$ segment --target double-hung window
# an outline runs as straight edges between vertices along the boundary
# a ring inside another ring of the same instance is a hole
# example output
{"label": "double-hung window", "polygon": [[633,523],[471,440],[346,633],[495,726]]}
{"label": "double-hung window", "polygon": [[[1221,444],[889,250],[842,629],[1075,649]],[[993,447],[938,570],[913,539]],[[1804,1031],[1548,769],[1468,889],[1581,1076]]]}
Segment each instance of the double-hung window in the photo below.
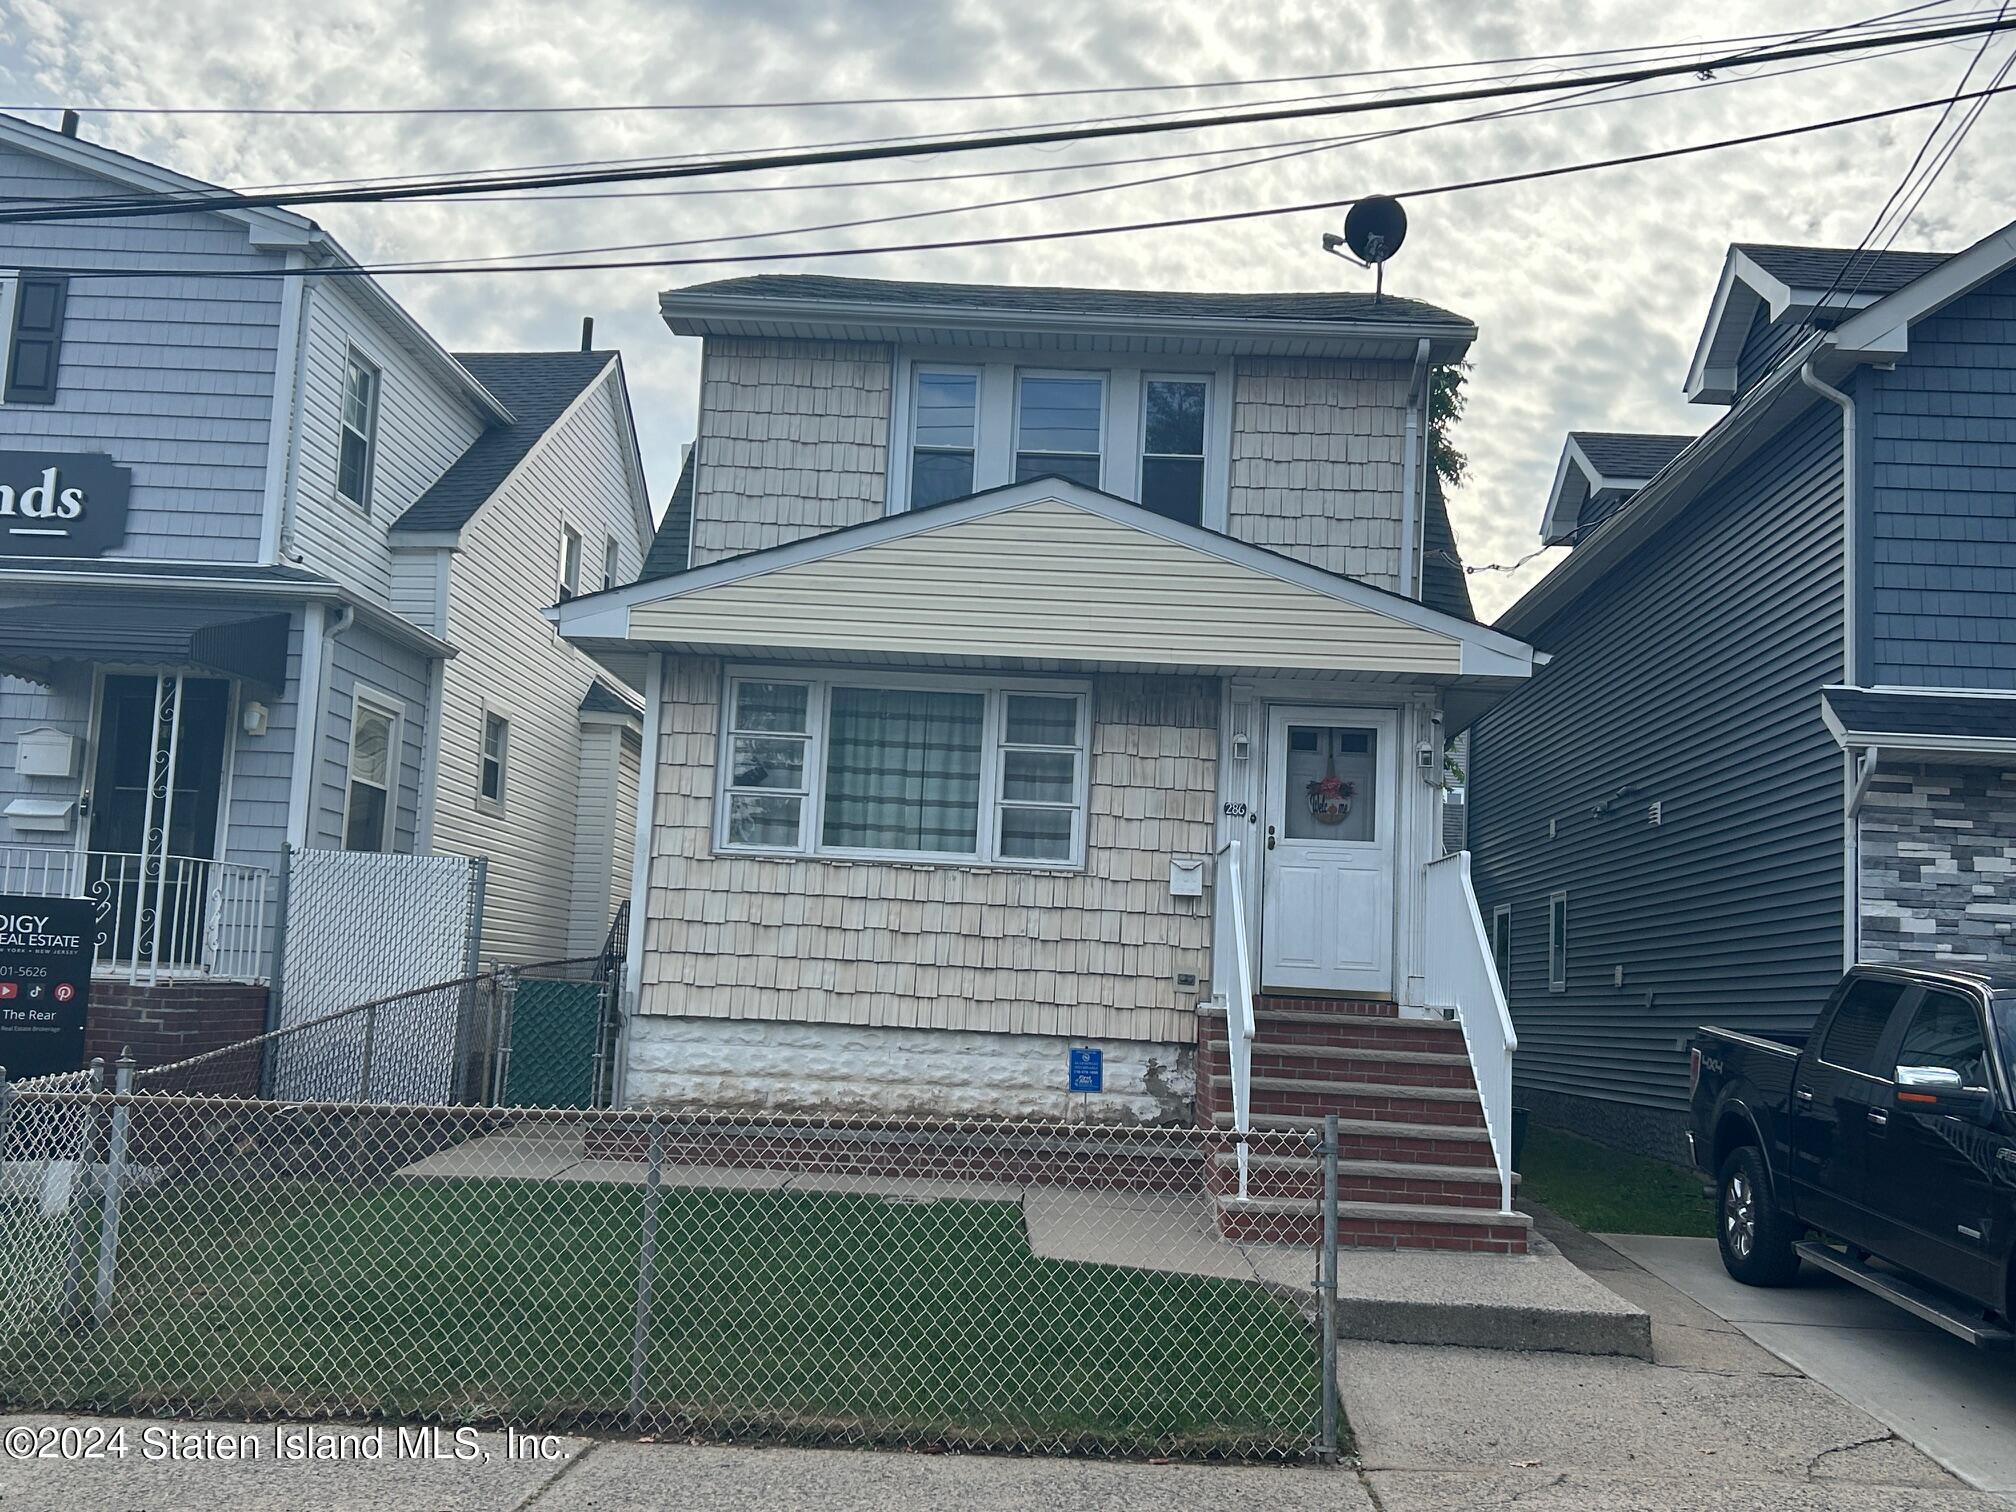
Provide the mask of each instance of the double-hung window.
{"label": "double-hung window", "polygon": [[397,770],[400,716],[396,706],[359,690],[354,696],[349,748],[342,848],[351,851],[380,852],[390,849],[394,813],[395,774]]}
{"label": "double-hung window", "polygon": [[370,507],[380,389],[380,371],[353,350],[349,353],[346,370],[340,431],[337,490],[346,500],[368,511]]}
{"label": "double-hung window", "polygon": [[857,676],[815,680],[751,675],[731,679],[727,696],[718,840],[722,848],[1041,866],[1076,865],[1084,846],[1087,720],[1086,697],[1079,690],[970,680]]}
{"label": "double-hung window", "polygon": [[1100,373],[1024,373],[1018,375],[1016,422],[1015,481],[1052,475],[1096,489],[1101,484],[1106,380]]}
{"label": "double-hung window", "polygon": [[1205,442],[1209,395],[1208,380],[1202,377],[1148,377],[1144,384],[1140,504],[1155,513],[1190,524],[1202,523],[1205,481]]}
{"label": "double-hung window", "polygon": [[616,537],[612,535],[605,540],[600,588],[605,592],[617,586],[620,575],[620,546]]}
{"label": "double-hung window", "polygon": [[980,376],[977,370],[919,366],[915,371],[913,391],[913,443],[910,473],[909,508],[925,508],[974,493]]}
{"label": "double-hung window", "polygon": [[581,532],[572,526],[563,524],[561,530],[559,580],[558,587],[560,600],[566,601],[579,595],[581,590],[583,539]]}
{"label": "double-hung window", "polygon": [[479,766],[479,798],[485,804],[501,808],[504,804],[509,746],[509,722],[505,717],[486,711],[483,720]]}

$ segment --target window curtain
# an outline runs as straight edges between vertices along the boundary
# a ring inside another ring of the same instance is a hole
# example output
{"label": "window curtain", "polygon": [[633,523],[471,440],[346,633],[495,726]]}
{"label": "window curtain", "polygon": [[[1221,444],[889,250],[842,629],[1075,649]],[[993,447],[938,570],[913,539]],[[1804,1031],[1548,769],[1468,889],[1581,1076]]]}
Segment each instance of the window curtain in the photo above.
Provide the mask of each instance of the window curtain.
{"label": "window curtain", "polygon": [[834,687],[831,693],[822,843],[829,846],[900,851],[971,854],[977,851],[985,700],[980,693]]}

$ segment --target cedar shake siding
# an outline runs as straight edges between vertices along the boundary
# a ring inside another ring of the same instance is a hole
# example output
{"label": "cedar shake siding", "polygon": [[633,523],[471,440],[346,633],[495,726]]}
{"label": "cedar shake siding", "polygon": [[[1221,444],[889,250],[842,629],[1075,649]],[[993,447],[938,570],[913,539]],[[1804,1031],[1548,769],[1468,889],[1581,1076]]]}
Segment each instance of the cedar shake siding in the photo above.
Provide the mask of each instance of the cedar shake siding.
{"label": "cedar shake siding", "polygon": [[700,422],[697,440],[690,565],[697,566],[882,516],[886,497],[892,364],[890,348],[877,344],[716,337],[707,341],[703,358]]}
{"label": "cedar shake siding", "polygon": [[1405,414],[1411,372],[1406,364],[1318,359],[1245,358],[1235,368],[1229,534],[1312,565],[1391,589],[1399,587]]}
{"label": "cedar shake siding", "polygon": [[[1842,673],[1840,413],[1817,402],[1531,637],[1555,658],[1547,672],[1474,727],[1468,821],[1482,917],[1512,908],[1512,964],[1506,992],[1521,1041],[1516,1068],[1522,1099],[1555,1120],[1569,1101],[1581,1106],[1580,1125],[1676,1158],[1687,1099],[1686,1038],[1706,1021],[1752,1031],[1805,1028],[1839,974],[1843,955],[1842,754],[1821,722],[1819,690]],[[1567,990],[1549,990],[1549,897],[1567,893]]]}
{"label": "cedar shake siding", "polygon": [[665,661],[640,1000],[642,1014],[973,1030],[1186,1044],[1194,1038],[1194,992],[1178,993],[1176,973],[1208,974],[1211,931],[1208,899],[1171,896],[1168,859],[1174,854],[1208,855],[1213,849],[1220,686],[1214,678],[1108,675],[1093,680],[1087,859],[1082,871],[1044,871],[968,865],[715,855],[712,842],[723,665],[715,659],[675,656]]}

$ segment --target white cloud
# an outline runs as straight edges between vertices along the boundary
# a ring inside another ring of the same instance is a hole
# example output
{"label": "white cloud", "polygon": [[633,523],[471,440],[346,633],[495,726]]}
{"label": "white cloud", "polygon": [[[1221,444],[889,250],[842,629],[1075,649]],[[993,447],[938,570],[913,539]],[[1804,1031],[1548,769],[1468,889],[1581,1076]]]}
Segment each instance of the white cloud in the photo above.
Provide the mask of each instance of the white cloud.
{"label": "white cloud", "polygon": [[[1479,7],[1457,0],[1231,6],[1192,0],[910,4],[755,0],[700,4],[438,0],[271,7],[201,0],[137,11],[128,0],[1,0],[0,94],[15,102],[330,106],[765,99],[1037,89],[1293,74],[1711,38],[1844,23],[1876,11],[1840,1],[1769,8],[1712,0],[1682,11],[1646,0]],[[1388,287],[1460,311],[1480,324],[1469,414],[1459,434],[1474,480],[1451,501],[1462,549],[1472,562],[1510,561],[1529,552],[1563,432],[1571,427],[1699,431],[1714,413],[1681,404],[1678,385],[1728,240],[1857,241],[1931,122],[1922,115],[1710,155],[1409,202],[1413,230]],[[896,236],[977,235],[1391,192],[1789,125],[1943,94],[1959,76],[1972,43],[1646,100],[1448,129],[1105,196],[920,221]],[[1128,107],[1104,98],[1013,103],[553,116],[291,118],[86,116],[92,137],[206,178],[241,184],[694,152],[1070,118]],[[366,261],[691,238],[891,213],[1167,171],[1150,166],[1097,173],[799,193],[747,193],[776,174],[729,193],[547,202],[328,208],[317,215]],[[393,291],[453,348],[571,346],[582,314],[596,316],[598,343],[622,346],[660,502],[693,424],[698,344],[671,338],[654,313],[659,288],[749,270],[727,267],[395,280]],[[1170,232],[804,265],[876,276],[1236,289],[1358,287],[1365,277],[1316,249],[1335,216],[1311,214]],[[2010,218],[1989,177],[2013,138],[1998,104],[1924,205],[1900,246],[1961,246]],[[798,182],[1086,160],[1360,130],[1368,121],[1283,126],[796,175]],[[1473,578],[1480,608],[1494,613],[1546,569],[1544,560],[1517,574]],[[1251,91],[1268,98],[1379,85],[1376,79]],[[802,244],[836,245],[888,238],[866,231],[807,233]],[[1140,100],[1142,110],[1235,98],[1216,94]]]}

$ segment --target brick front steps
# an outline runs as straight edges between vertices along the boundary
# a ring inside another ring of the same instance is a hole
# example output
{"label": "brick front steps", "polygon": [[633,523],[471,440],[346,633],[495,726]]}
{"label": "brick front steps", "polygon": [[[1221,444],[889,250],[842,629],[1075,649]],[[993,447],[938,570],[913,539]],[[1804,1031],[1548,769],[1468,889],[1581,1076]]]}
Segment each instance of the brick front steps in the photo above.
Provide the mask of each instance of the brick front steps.
{"label": "brick front steps", "polygon": [[[1353,1247],[1524,1254],[1530,1225],[1523,1215],[1503,1213],[1497,1169],[1460,1026],[1446,1020],[1402,1018],[1392,1003],[1272,997],[1256,1000],[1250,1091],[1253,1129],[1320,1133],[1326,1114],[1339,1116],[1339,1242]],[[1306,1244],[1321,1238],[1322,1170],[1316,1157],[1277,1152],[1249,1158],[1248,1201],[1237,1199],[1237,1156],[1225,1151],[1212,1160],[1208,1179],[1218,1201],[1220,1232],[1238,1241]],[[1198,1124],[1229,1131],[1233,1125],[1231,1065],[1222,1014],[1199,1015]]]}

